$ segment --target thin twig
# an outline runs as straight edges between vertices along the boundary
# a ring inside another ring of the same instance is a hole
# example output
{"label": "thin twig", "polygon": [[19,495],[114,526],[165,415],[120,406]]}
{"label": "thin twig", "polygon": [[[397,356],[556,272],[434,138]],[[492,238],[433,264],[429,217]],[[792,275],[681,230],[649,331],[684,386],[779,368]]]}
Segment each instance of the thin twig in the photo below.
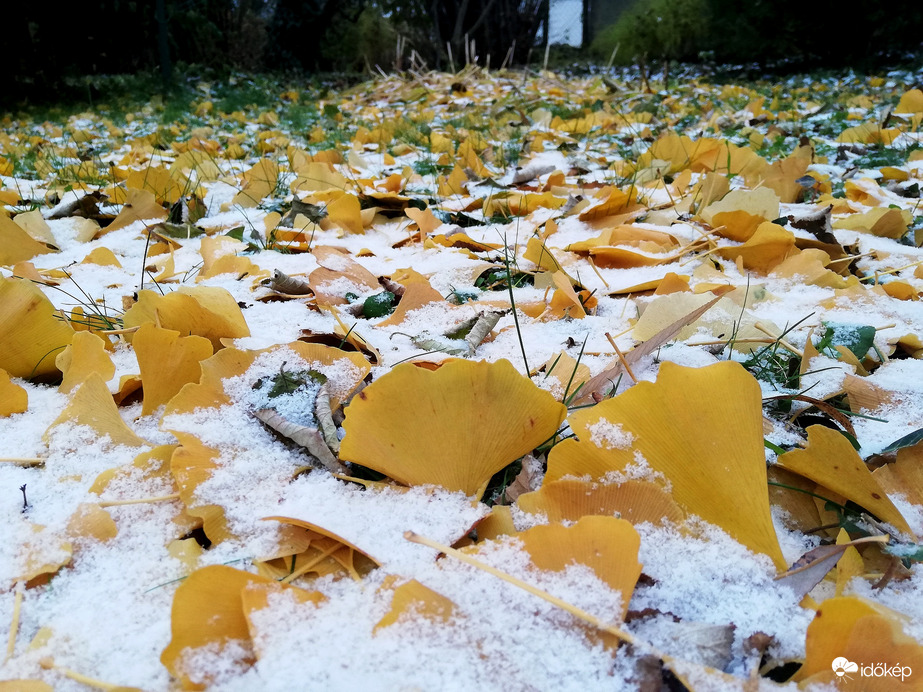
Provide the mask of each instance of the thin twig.
{"label": "thin twig", "polygon": [[605,336],[614,349],[620,362],[627,373],[636,385],[639,381],[633,372],[629,363],[610,334],[606,331]]}
{"label": "thin twig", "polygon": [[22,581],[16,583],[16,591],[14,601],[13,611],[4,663],[11,659],[15,651],[15,644],[19,627],[22,599],[23,601],[23,593],[24,585]]}
{"label": "thin twig", "polygon": [[645,648],[659,657],[665,660],[666,656],[655,650],[648,644],[636,638],[628,632],[612,625],[605,623],[593,615],[547,592],[476,559],[467,554],[410,531],[406,531],[403,536],[408,541],[429,547],[465,563],[475,567],[530,593],[542,599],[603,631],[611,634],[623,642]]}
{"label": "thin twig", "polygon": [[45,460],[41,458],[0,458],[0,463],[8,463],[22,467],[39,467],[44,466]]}
{"label": "thin twig", "polygon": [[153,503],[169,501],[180,499],[180,493],[177,492],[172,494],[160,496],[125,500],[117,500],[103,501],[98,503],[98,506],[102,508],[127,505],[138,504]]}

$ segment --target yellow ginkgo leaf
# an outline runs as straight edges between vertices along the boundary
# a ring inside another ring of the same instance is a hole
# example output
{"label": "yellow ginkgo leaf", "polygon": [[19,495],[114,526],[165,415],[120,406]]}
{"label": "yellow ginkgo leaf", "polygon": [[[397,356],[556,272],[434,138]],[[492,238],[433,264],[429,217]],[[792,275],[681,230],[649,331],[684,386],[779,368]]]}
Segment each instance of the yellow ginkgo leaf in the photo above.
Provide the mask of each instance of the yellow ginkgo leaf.
{"label": "yellow ginkgo leaf", "polygon": [[182,287],[165,295],[149,290],[138,291],[138,301],[123,314],[123,324],[126,329],[147,323],[153,323],[163,328],[178,331],[182,336],[197,335],[209,339],[216,351],[223,347],[222,338],[239,338],[249,336],[250,332],[237,301],[226,289],[215,287]]}
{"label": "yellow ginkgo leaf", "polygon": [[779,217],[779,196],[771,188],[764,187],[753,190],[733,190],[717,201],[704,208],[700,216],[713,227],[725,227],[717,233],[733,240],[744,242],[751,237],[760,223],[773,220]]}
{"label": "yellow ginkgo leaf", "polygon": [[873,476],[888,493],[896,493],[905,495],[908,499],[916,504],[923,505],[923,443],[918,443],[910,447],[904,447],[898,451],[896,460],[892,463],[885,464],[874,471]]}
{"label": "yellow ginkgo leaf", "polygon": [[544,514],[550,522],[576,521],[585,516],[592,515],[614,516],[622,518],[633,524],[648,522],[655,524],[669,523],[680,524],[686,516],[663,486],[648,481],[630,480],[616,484],[600,484],[574,479],[563,479],[544,483],[539,490],[521,495],[517,499],[516,504],[523,511],[534,514]]}
{"label": "yellow ginkgo leaf", "polygon": [[373,628],[373,632],[392,625],[399,621],[402,615],[406,614],[412,617],[420,616],[435,621],[447,622],[452,616],[456,605],[448,598],[414,580],[409,580],[396,587],[392,586],[397,579],[394,575],[389,575],[382,584],[382,589],[393,589],[393,595],[390,609]]}
{"label": "yellow ginkgo leaf", "polygon": [[117,526],[109,513],[96,504],[90,503],[81,503],[68,520],[67,527],[67,536],[72,539],[93,539],[104,543],[117,535]]}
{"label": "yellow ginkgo leaf", "polygon": [[268,582],[253,580],[244,586],[240,594],[242,608],[257,660],[264,654],[261,648],[260,625],[255,616],[258,612],[271,607],[270,597],[284,594],[293,598],[295,604],[311,603],[316,605],[328,600],[321,592],[307,590],[279,583],[273,580]]}
{"label": "yellow ginkgo leaf", "polygon": [[666,251],[679,246],[678,241],[673,235],[632,225],[621,225],[616,227],[604,229],[599,235],[594,238],[569,244],[566,249],[572,252],[583,253],[592,252],[595,248],[617,246],[627,246],[637,248],[643,248],[653,251]]}
{"label": "yellow ginkgo leaf", "polygon": [[805,285],[813,285],[835,289],[845,288],[848,284],[846,279],[832,270],[826,268],[830,263],[830,256],[822,250],[813,248],[808,248],[795,255],[789,257],[771,270],[771,275],[797,280]]}
{"label": "yellow ginkgo leaf", "polygon": [[346,409],[345,436],[341,448],[341,458],[372,468],[407,485],[434,484],[472,496],[484,488],[492,475],[553,435],[567,413],[565,407],[524,377],[506,359],[494,363],[452,360],[433,372],[407,363],[399,365],[362,391]]}
{"label": "yellow ginkgo leaf", "polygon": [[208,672],[184,664],[184,658],[195,652],[199,656],[217,655],[228,647],[235,647],[235,663],[246,668],[255,662],[249,628],[243,607],[242,594],[245,588],[253,584],[271,584],[269,579],[221,565],[212,565],[195,571],[182,582],[175,592],[171,613],[171,640],[160,656],[161,662],[182,685],[185,690],[205,690],[213,679]]}
{"label": "yellow ginkgo leaf", "polygon": [[[333,531],[317,524],[300,518],[281,516],[264,517],[264,520],[277,521],[281,523],[283,527],[298,527],[331,540],[340,546],[339,548],[332,546],[324,551],[332,557],[336,557],[339,552],[356,553],[367,559],[367,563],[375,567],[382,565],[382,558],[374,556],[371,552],[376,549],[361,548],[355,543],[344,538]],[[359,574],[353,574],[358,580]],[[368,537],[363,535],[363,539]]]}
{"label": "yellow ginkgo leaf", "polygon": [[142,415],[149,415],[168,402],[186,383],[198,381],[201,374],[199,362],[213,356],[212,343],[206,338],[194,335],[183,337],[179,332],[158,327],[151,323],[144,323],[135,334],[132,342],[138,361],[144,392]]}
{"label": "yellow ginkgo leaf", "polygon": [[8,217],[0,213],[0,265],[12,265],[23,261],[27,261],[38,255],[55,252],[46,245],[34,239],[27,232]]}
{"label": "yellow ginkgo leaf", "polygon": [[579,214],[578,218],[582,221],[592,221],[601,219],[618,214],[623,214],[639,207],[632,199],[630,194],[617,188],[609,188],[608,195],[602,201],[591,206]]}
{"label": "yellow ginkgo leaf", "polygon": [[405,214],[416,224],[421,232],[425,235],[429,235],[444,223],[436,217],[429,208],[421,210],[414,207],[408,206],[405,210]]}
{"label": "yellow ginkgo leaf", "polygon": [[[13,581],[40,583],[45,581],[62,567],[70,563],[73,556],[73,546],[58,533],[53,531],[46,526],[31,524],[32,534],[20,547],[21,561],[18,575]],[[7,588],[13,584],[7,584]]]}
{"label": "yellow ginkgo leaf", "polygon": [[[923,670],[923,647],[914,639],[903,632],[901,615],[879,604],[858,596],[845,596],[828,599],[821,604],[807,631],[805,646],[806,652],[804,663],[794,677],[801,688],[816,683],[831,685],[849,676],[846,684],[855,683],[855,689],[871,692],[888,692],[919,689],[919,682],[914,680],[914,672]],[[860,667],[870,669],[865,673]]]}
{"label": "yellow ginkgo leaf", "polygon": [[900,239],[906,232],[913,219],[913,215],[907,210],[896,209],[884,207],[875,207],[866,212],[854,214],[833,221],[833,227],[837,229],[847,229],[893,239]]}
{"label": "yellow ginkgo leaf", "polygon": [[196,490],[199,485],[210,478],[211,474],[218,466],[217,460],[220,455],[218,450],[206,446],[193,434],[172,431],[181,445],[173,451],[170,462],[170,468],[178,489],[181,501],[185,504],[187,513],[202,520],[204,533],[214,545],[234,537],[228,526],[224,510],[220,505],[210,504],[203,504],[196,497]]}
{"label": "yellow ginkgo leaf", "polygon": [[47,439],[55,427],[64,424],[84,425],[92,428],[99,437],[107,436],[113,445],[142,446],[149,444],[130,430],[121,417],[111,394],[101,376],[94,372],[83,382],[73,395],[70,402],[45,432],[43,438]]}
{"label": "yellow ginkgo leaf", "polygon": [[177,445],[161,445],[136,456],[131,465],[127,466],[120,466],[101,472],[89,489],[89,493],[102,494],[113,480],[118,479],[125,481],[131,480],[136,483],[140,479],[159,479],[172,480],[170,473],[170,459]]}
{"label": "yellow ginkgo leaf", "polygon": [[115,375],[115,367],[102,338],[89,331],[79,331],[74,334],[70,345],[55,357],[55,365],[63,374],[63,378],[58,390],[63,393],[68,393],[85,381],[93,373],[99,374],[103,381],[107,381]]}
{"label": "yellow ginkgo leaf", "polygon": [[478,540],[488,540],[495,539],[502,536],[519,534],[512,519],[511,505],[501,505],[497,504],[492,507],[490,513],[476,525]]}
{"label": "yellow ginkgo leaf", "polygon": [[28,407],[28,393],[23,387],[12,382],[9,373],[0,367],[0,417],[5,417],[26,411]]}
{"label": "yellow ginkgo leaf", "polygon": [[812,163],[813,149],[806,146],[797,148],[793,154],[783,159],[776,161],[759,173],[760,185],[774,190],[782,203],[795,203],[805,191],[797,181],[806,174],[808,166]]}
{"label": "yellow ginkgo leaf", "polygon": [[170,169],[160,166],[148,166],[142,169],[130,171],[125,182],[126,188],[148,191],[154,195],[158,204],[172,204],[178,201],[184,192],[184,186],[181,179],[183,177],[181,172],[172,173]]}
{"label": "yellow ginkgo leaf", "polygon": [[122,266],[115,254],[108,247],[100,246],[87,254],[81,262],[81,264],[92,264],[100,266],[111,266],[121,268]]}
{"label": "yellow ginkgo leaf", "polygon": [[345,190],[348,185],[347,179],[335,170],[331,163],[314,160],[307,163],[295,170],[297,177],[290,185],[292,192],[297,193],[301,191],[322,191],[332,189]]}
{"label": "yellow ginkgo leaf", "polygon": [[[330,575],[360,577],[359,568],[365,573],[368,571],[363,564],[357,568],[355,563],[365,560],[371,570],[378,564],[338,540],[295,524],[283,523],[278,526],[277,540],[280,547],[271,557],[255,561],[259,574],[290,584],[294,579],[318,578]],[[355,558],[361,554],[360,560]]]}
{"label": "yellow ginkgo leaf", "polygon": [[562,270],[552,273],[553,284],[556,288],[549,303],[550,313],[558,318],[566,316],[577,319],[585,318],[587,314],[580,297],[574,289],[570,279]]}
{"label": "yellow ginkgo leaf", "polygon": [[735,260],[740,259],[744,268],[766,274],[779,264],[789,257],[800,252],[795,246],[794,235],[783,227],[771,222],[764,222],[757,227],[753,234],[742,246],[721,248],[716,253],[726,259]]}
{"label": "yellow ginkgo leaf", "polygon": [[326,208],[327,212],[326,220],[338,227],[354,234],[362,234],[364,230],[361,214],[361,206],[358,198],[354,195],[347,193],[343,193],[328,203]]}
{"label": "yellow ginkgo leaf", "polygon": [[891,524],[899,530],[909,535],[914,535],[907,522],[894,505],[869,469],[847,439],[837,431],[824,426],[814,425],[807,428],[808,443],[806,448],[793,450],[778,457],[779,465],[834,491],[864,508],[882,520]]}
{"label": "yellow ginkgo leaf", "polygon": [[270,196],[276,188],[280,170],[278,163],[268,158],[263,158],[243,174],[243,189],[232,199],[232,204],[244,207],[255,207],[266,197]]}
{"label": "yellow ginkgo leaf", "polygon": [[894,112],[897,113],[923,113],[923,92],[919,89],[910,89],[901,96],[900,101]]}
{"label": "yellow ginkgo leaf", "polygon": [[749,549],[769,555],[780,570],[786,566],[771,520],[763,442],[761,392],[755,379],[737,363],[727,361],[701,368],[687,368],[668,362],[662,363],[656,383],[641,382],[618,396],[587,409],[577,410],[569,418],[570,426],[581,441],[566,440],[551,449],[546,482],[568,475],[581,476],[587,473],[599,480],[609,471],[621,471],[633,463],[646,463],[654,473],[661,473],[672,486],[672,496],[683,509],[717,525]]}
{"label": "yellow ginkgo leaf", "polygon": [[343,256],[338,269],[334,269],[322,266],[312,271],[308,278],[308,284],[315,295],[319,304],[326,305],[343,305],[349,302],[345,295],[349,292],[359,294],[382,290],[377,278],[361,265],[347,256]]}
{"label": "yellow ginkgo leaf", "polygon": [[622,608],[617,618],[624,619],[631,596],[641,572],[642,567],[637,558],[641,537],[629,522],[615,517],[585,516],[569,527],[559,523],[536,526],[517,535],[537,568],[561,572],[569,565],[575,563],[588,566],[607,585],[621,594]]}
{"label": "yellow ginkgo leaf", "polygon": [[287,344],[281,344],[258,350],[247,351],[234,348],[225,348],[200,363],[202,374],[198,384],[190,384],[182,389],[179,394],[170,401],[165,413],[166,416],[176,413],[190,413],[199,408],[216,408],[231,403],[223,389],[222,380],[240,375],[247,371],[259,355],[279,349],[289,349],[308,363],[315,363],[321,366],[329,366],[346,361],[353,366],[348,375],[328,382],[331,406],[335,408],[348,397],[370,371],[370,365],[360,353],[345,351],[320,344],[297,341]]}
{"label": "yellow ginkgo leaf", "polygon": [[152,224],[167,218],[168,213],[157,201],[153,193],[147,190],[129,188],[126,194],[126,199],[123,208],[115,219],[100,232],[106,234],[125,227],[137,221],[148,221]]}
{"label": "yellow ginkgo leaf", "polygon": [[45,220],[41,211],[37,210],[18,214],[13,218],[14,222],[29,234],[32,238],[41,243],[56,246],[57,242],[48,224]]}
{"label": "yellow ginkgo leaf", "polygon": [[545,378],[551,386],[547,388],[557,400],[562,401],[579,391],[580,387],[591,378],[590,369],[586,364],[580,363],[564,351],[553,356],[542,366]]}
{"label": "yellow ginkgo leaf", "polygon": [[[401,324],[410,312],[432,303],[444,303],[443,295],[431,287],[428,282],[414,282],[407,285],[397,307],[393,313],[383,321],[379,322],[377,326],[389,326]],[[447,310],[451,308],[450,304],[444,304]]]}
{"label": "yellow ginkgo leaf", "polygon": [[[865,567],[863,559],[856,547],[850,546],[843,553],[836,564],[836,596],[842,596],[845,590],[853,578],[858,577],[865,573]],[[845,529],[840,529],[836,540],[838,545],[849,543],[851,539]]]}

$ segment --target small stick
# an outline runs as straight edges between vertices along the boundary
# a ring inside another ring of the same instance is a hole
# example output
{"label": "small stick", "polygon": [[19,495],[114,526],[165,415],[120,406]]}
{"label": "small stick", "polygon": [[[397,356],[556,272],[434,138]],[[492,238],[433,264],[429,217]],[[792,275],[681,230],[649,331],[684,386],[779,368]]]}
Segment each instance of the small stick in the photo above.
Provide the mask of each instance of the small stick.
{"label": "small stick", "polygon": [[869,252],[855,255],[849,255],[837,259],[829,260],[827,267],[831,264],[843,262],[849,262],[861,258],[868,257],[872,257],[876,255],[877,251],[873,251]]}
{"label": "small stick", "polygon": [[590,265],[593,270],[603,283],[606,289],[610,289],[610,285],[608,283],[600,273],[593,260],[591,255],[587,255],[587,259]]}
{"label": "small stick", "polygon": [[[431,548],[477,568],[530,593],[542,599],[603,631],[610,633],[625,643],[636,645],[654,651],[650,645],[636,638],[626,631],[619,628],[605,623],[593,615],[555,596],[457,550],[410,531],[406,531],[403,536],[408,541]],[[666,661],[666,656],[658,652],[654,654]]]}
{"label": "small stick", "polygon": [[162,496],[143,498],[124,500],[119,500],[103,501],[98,503],[99,507],[103,508],[115,506],[120,506],[136,504],[153,503],[176,500],[181,498],[179,492]]}
{"label": "small stick", "polygon": [[[775,343],[776,339],[767,337],[753,337],[749,338],[743,338],[733,339],[734,344],[743,343],[755,343],[768,344]],[[691,347],[720,345],[727,345],[727,339],[720,339],[722,340],[717,340],[693,342],[687,343],[686,345]]]}
{"label": "small stick", "polygon": [[4,664],[11,659],[15,651],[15,643],[18,632],[20,620],[21,606],[23,598],[23,582],[19,581],[16,585],[12,618],[8,639],[6,654],[4,660]]}
{"label": "small stick", "polygon": [[310,561],[279,581],[287,584],[308,572],[323,560],[341,548],[348,547],[341,543],[337,542],[330,547],[322,552]]}
{"label": "small stick", "polygon": [[794,354],[804,358],[804,353],[781,338],[774,334],[758,321],[754,325],[755,328],[773,338],[774,340],[778,340],[779,344]]}
{"label": "small stick", "polygon": [[878,277],[897,273],[909,268],[923,264],[923,260],[920,260],[900,267],[882,271],[876,270],[874,275],[860,278],[860,281],[865,281],[875,279],[876,284]]}
{"label": "small stick", "polygon": [[606,331],[605,336],[614,349],[624,369],[636,385],[638,380],[632,370],[630,365],[610,334]]}
{"label": "small stick", "polygon": [[0,458],[0,463],[8,463],[23,467],[39,467],[44,466],[45,460],[41,458]]}
{"label": "small stick", "polygon": [[134,327],[118,329],[106,330],[101,330],[97,331],[98,334],[113,335],[130,334],[135,332],[140,329],[140,325]]}
{"label": "small stick", "polygon": [[23,484],[19,488],[22,493],[23,497],[23,504],[22,513],[26,512],[29,506],[27,501],[27,497],[26,492],[27,484]]}
{"label": "small stick", "polygon": [[52,665],[55,670],[65,676],[75,681],[84,685],[108,692],[115,692],[126,689],[123,685],[111,683],[96,679],[90,677],[64,667]]}

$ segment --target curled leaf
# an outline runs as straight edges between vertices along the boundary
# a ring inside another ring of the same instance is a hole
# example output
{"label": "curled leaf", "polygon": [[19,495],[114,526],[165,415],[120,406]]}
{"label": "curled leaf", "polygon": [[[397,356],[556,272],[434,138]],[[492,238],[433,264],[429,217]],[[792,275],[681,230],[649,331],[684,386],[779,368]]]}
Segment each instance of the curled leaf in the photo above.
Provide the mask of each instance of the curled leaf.
{"label": "curled leaf", "polygon": [[286,419],[272,408],[256,410],[253,415],[271,428],[305,448],[313,456],[331,472],[346,474],[347,470],[332,453],[320,432],[316,429],[294,423]]}

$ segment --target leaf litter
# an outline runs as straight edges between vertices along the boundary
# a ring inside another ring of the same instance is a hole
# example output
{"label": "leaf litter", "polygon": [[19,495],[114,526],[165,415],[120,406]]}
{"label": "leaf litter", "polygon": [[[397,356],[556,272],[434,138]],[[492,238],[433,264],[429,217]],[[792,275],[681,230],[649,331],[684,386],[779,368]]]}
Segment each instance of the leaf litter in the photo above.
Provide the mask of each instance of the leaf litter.
{"label": "leaf litter", "polygon": [[[86,112],[52,124],[7,115],[0,143],[0,423],[7,537],[0,551],[0,622],[11,623],[0,676],[24,688],[254,689],[326,688],[634,689],[672,679],[692,690],[835,683],[832,659],[911,666],[921,658],[923,494],[917,469],[923,425],[923,269],[919,73],[714,86],[701,76],[652,97],[627,79],[526,76],[469,68],[459,75],[399,74],[326,95],[285,90],[312,113],[307,129],[289,128],[277,110],[215,111],[216,85],[202,83],[182,120],[157,126],[154,106],[129,119]],[[459,79],[467,86],[464,109],[451,95]]]}

